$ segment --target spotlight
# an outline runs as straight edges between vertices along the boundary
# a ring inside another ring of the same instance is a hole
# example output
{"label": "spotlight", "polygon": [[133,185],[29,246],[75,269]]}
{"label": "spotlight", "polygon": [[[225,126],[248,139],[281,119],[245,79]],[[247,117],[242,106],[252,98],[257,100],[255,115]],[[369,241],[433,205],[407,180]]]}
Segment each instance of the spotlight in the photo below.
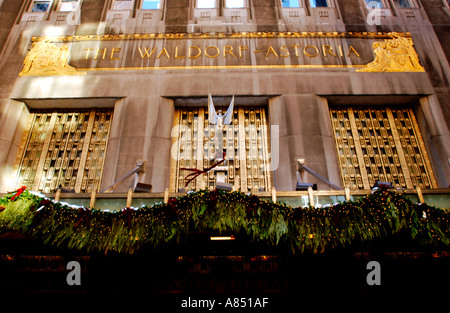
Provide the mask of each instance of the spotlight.
{"label": "spotlight", "polygon": [[217,190],[228,191],[232,191],[233,185],[228,183],[218,182],[216,182],[216,188]]}
{"label": "spotlight", "polygon": [[210,240],[214,241],[219,240],[235,240],[235,238],[232,234],[232,236],[212,236],[211,235]]}
{"label": "spotlight", "polygon": [[135,193],[150,193],[152,188],[152,185],[150,184],[141,183],[137,183],[134,190]]}
{"label": "spotlight", "polygon": [[376,188],[393,189],[393,185],[389,182],[380,181],[376,181],[372,188],[372,189]]}
{"label": "spotlight", "polygon": [[308,190],[309,186],[310,187],[314,190],[317,190],[317,184],[307,183],[298,183],[297,181],[296,190],[297,191],[301,191]]}
{"label": "spotlight", "polygon": [[75,193],[75,189],[73,188],[60,187],[59,189],[61,190],[61,193]]}

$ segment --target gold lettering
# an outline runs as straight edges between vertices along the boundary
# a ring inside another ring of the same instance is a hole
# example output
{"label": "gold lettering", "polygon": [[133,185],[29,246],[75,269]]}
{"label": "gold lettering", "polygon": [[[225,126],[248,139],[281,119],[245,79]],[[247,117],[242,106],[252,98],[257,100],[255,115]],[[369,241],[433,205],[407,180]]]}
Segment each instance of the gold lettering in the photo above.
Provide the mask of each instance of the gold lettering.
{"label": "gold lettering", "polygon": [[339,45],[339,50],[341,58],[342,57],[344,57],[343,50],[342,51],[342,47],[343,46]]}
{"label": "gold lettering", "polygon": [[170,56],[167,51],[165,47],[163,47],[163,48],[157,57],[158,60],[160,58],[162,54],[165,54],[168,59],[170,59]]}
{"label": "gold lettering", "polygon": [[242,51],[247,50],[248,50],[248,46],[246,45],[240,45],[239,48],[239,57],[242,58]]}
{"label": "gold lettering", "polygon": [[298,51],[298,49],[297,48],[302,46],[298,45],[291,45],[292,48],[293,46],[295,50],[295,54],[297,58],[299,56]]}
{"label": "gold lettering", "polygon": [[359,54],[354,47],[350,45],[348,55],[346,56],[350,56],[350,53],[353,53],[351,52],[355,53],[359,58],[360,56]]}
{"label": "gold lettering", "polygon": [[[304,54],[309,57],[316,57],[319,53],[319,49],[317,47],[310,45],[306,46],[305,46],[303,50]],[[315,54],[309,54],[306,50],[309,48],[313,48],[316,52]]]}
{"label": "gold lettering", "polygon": [[184,56],[178,56],[178,48],[176,45],[175,50],[175,54],[174,58],[177,59],[182,59],[186,57]]}
{"label": "gold lettering", "polygon": [[282,51],[287,53],[285,54],[281,54],[280,52],[280,56],[283,57],[289,57],[290,55],[289,51],[287,50],[287,46],[283,45],[282,45],[280,49]]}
{"label": "gold lettering", "polygon": [[102,60],[104,60],[106,55],[107,48],[105,48],[102,50],[98,48],[96,51],[96,53],[94,59],[97,60],[98,55],[100,52],[101,51],[103,55],[102,56]]}
{"label": "gold lettering", "polygon": [[120,53],[121,52],[121,48],[113,48],[112,50],[110,59],[113,60],[118,60],[121,58],[119,57],[114,57],[115,52],[116,53]]}
{"label": "gold lettering", "polygon": [[229,46],[224,46],[223,49],[223,55],[224,59],[226,57],[226,53],[228,53],[232,56],[236,58],[237,58],[236,55],[233,54],[233,47]]}
{"label": "gold lettering", "polygon": [[85,60],[87,60],[89,56],[89,52],[92,50],[95,50],[92,48],[87,48],[82,50],[87,50]]}
{"label": "gold lettering", "polygon": [[140,47],[138,47],[139,52],[141,56],[141,58],[144,58],[146,55],[149,59],[154,52],[156,48],[155,46],[150,53],[150,54],[148,53],[150,49],[150,47],[148,48],[143,48],[145,53],[142,52]]}
{"label": "gold lettering", "polygon": [[[205,49],[204,53],[206,56],[210,58],[214,58],[220,55],[220,49],[218,47],[214,46],[209,46]],[[216,49],[216,53],[217,54],[213,55],[208,54],[208,50],[211,48],[212,48]]]}
{"label": "gold lettering", "polygon": [[324,57],[327,57],[327,52],[331,54],[333,56],[337,57],[337,55],[332,51],[332,47],[329,45],[322,45],[322,48]]}
{"label": "gold lettering", "polygon": [[266,57],[268,57],[269,53],[273,52],[272,53],[277,57],[278,57],[278,55],[272,46],[269,46],[269,48],[265,56]]}
{"label": "gold lettering", "polygon": [[[200,56],[202,53],[202,52],[200,48],[196,46],[189,46],[188,58],[193,59],[200,57]],[[195,49],[199,52],[197,53],[199,54],[192,56],[192,50],[190,49]]]}

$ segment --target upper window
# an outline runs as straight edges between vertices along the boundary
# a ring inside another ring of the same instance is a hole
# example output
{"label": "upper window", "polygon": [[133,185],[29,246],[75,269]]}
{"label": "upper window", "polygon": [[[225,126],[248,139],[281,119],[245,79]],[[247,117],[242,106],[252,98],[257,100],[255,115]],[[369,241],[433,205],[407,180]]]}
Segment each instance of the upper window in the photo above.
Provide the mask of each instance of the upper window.
{"label": "upper window", "polygon": [[226,0],[225,3],[226,8],[244,8],[245,6],[245,0]]}
{"label": "upper window", "polygon": [[61,0],[60,7],[59,6],[59,11],[66,12],[68,12],[76,10],[78,7],[78,0]]}
{"label": "upper window", "polygon": [[142,9],[160,9],[160,0],[144,0],[143,2]]}
{"label": "upper window", "polygon": [[34,1],[31,8],[31,12],[47,12],[50,6],[51,1]]}
{"label": "upper window", "polygon": [[374,8],[372,7],[379,8],[385,7],[382,0],[365,0],[366,4],[367,7],[370,8]]}
{"label": "upper window", "polygon": [[211,9],[216,7],[216,1],[214,0],[197,0],[197,8],[202,9]]}
{"label": "upper window", "polygon": [[113,5],[113,9],[116,10],[132,10],[133,8],[133,0],[115,0]]}
{"label": "upper window", "polygon": [[404,8],[411,8],[412,6],[410,0],[394,0],[395,3],[397,7]]}
{"label": "upper window", "polygon": [[310,3],[311,7],[328,7],[328,3],[327,0],[310,0]]}
{"label": "upper window", "polygon": [[300,7],[299,2],[299,0],[282,0],[282,7],[289,8],[298,8]]}

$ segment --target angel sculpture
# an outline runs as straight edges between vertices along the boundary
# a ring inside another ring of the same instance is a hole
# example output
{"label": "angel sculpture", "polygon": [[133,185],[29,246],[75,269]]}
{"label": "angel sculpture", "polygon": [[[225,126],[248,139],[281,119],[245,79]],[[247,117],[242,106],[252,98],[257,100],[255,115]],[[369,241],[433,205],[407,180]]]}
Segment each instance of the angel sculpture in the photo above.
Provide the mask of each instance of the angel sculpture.
{"label": "angel sculpture", "polygon": [[216,147],[217,147],[215,159],[218,160],[223,160],[224,156],[223,149],[223,129],[225,125],[231,124],[233,114],[234,100],[234,94],[229,106],[225,114],[223,116],[220,108],[216,114],[216,112],[212,98],[211,93],[209,93],[208,98],[208,120],[211,125],[216,125],[215,129],[216,139]]}
{"label": "angel sculpture", "polygon": [[233,110],[234,104],[234,94],[233,96],[230,105],[225,114],[226,115],[222,115],[222,111],[223,110],[219,109],[218,113],[216,113],[211,94],[209,92],[208,99],[208,120],[210,124],[216,125],[217,124],[218,129],[223,129],[224,124],[225,125],[229,125],[231,123],[232,119]]}
{"label": "angel sculpture", "polygon": [[185,187],[189,186],[189,183],[198,177],[198,176],[208,172],[214,169],[217,173],[220,172],[217,176],[217,183],[225,183],[224,172],[226,171],[226,167],[221,167],[219,166],[225,162],[225,154],[223,151],[223,129],[225,125],[231,124],[233,112],[234,102],[234,95],[231,101],[229,107],[224,115],[222,115],[222,110],[219,109],[218,113],[216,113],[211,94],[209,92],[208,99],[208,120],[211,125],[215,125],[216,143],[217,150],[216,148],[215,160],[214,164],[209,167],[202,170],[194,168],[187,168],[181,167],[180,170],[190,171],[193,172],[185,176]]}

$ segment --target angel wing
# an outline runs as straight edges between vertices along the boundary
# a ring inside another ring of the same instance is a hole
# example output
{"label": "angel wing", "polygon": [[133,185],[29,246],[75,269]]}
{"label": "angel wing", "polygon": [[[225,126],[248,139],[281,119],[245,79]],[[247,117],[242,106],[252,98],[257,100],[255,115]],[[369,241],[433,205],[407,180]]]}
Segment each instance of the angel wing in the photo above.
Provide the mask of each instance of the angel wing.
{"label": "angel wing", "polygon": [[209,91],[208,98],[208,119],[209,123],[214,125],[215,124],[217,123],[217,113],[216,113],[212,98],[211,94]]}
{"label": "angel wing", "polygon": [[234,94],[230,103],[230,105],[226,112],[224,116],[224,120],[223,125],[229,125],[231,122],[233,116],[234,98]]}

